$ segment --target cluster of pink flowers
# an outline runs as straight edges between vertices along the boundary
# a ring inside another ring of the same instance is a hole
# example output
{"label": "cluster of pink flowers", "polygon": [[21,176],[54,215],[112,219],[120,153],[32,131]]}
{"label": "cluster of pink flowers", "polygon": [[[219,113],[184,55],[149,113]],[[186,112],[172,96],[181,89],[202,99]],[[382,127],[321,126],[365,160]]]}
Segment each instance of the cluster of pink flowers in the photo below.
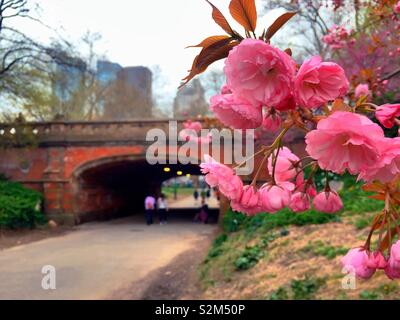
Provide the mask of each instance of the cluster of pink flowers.
{"label": "cluster of pink flowers", "polygon": [[[214,96],[211,100],[211,109],[219,120],[227,126],[236,129],[254,129],[263,125],[268,130],[278,127],[279,119],[276,115],[271,117],[270,110],[285,111],[292,110],[299,106],[310,108],[316,108],[347,94],[349,87],[349,83],[342,68],[337,64],[330,62],[323,62],[320,57],[314,57],[304,63],[298,72],[294,60],[286,53],[261,40],[245,39],[239,45],[232,49],[226,61],[224,70],[227,78],[227,84],[219,95]],[[263,117],[263,107],[267,107],[267,114]]]}
{"label": "cluster of pink flowers", "polygon": [[[392,181],[400,172],[400,138],[389,139],[385,138],[383,130],[378,124],[374,123],[366,116],[349,112],[335,112],[330,116],[320,121],[317,126],[317,129],[310,132],[306,135],[307,152],[313,158],[317,160],[320,168],[340,174],[343,174],[346,170],[353,175],[359,175],[359,178],[369,182],[378,180],[384,183]],[[400,110],[400,105],[394,105],[398,113]],[[389,105],[383,107],[391,110],[393,106]],[[392,122],[395,115],[391,114]]]}
{"label": "cluster of pink flowers", "polygon": [[[213,187],[219,187],[220,191],[231,201],[231,207],[236,211],[251,215],[263,212],[271,213],[275,213],[286,207],[297,213],[306,211],[310,209],[312,203],[316,210],[327,213],[334,213],[339,211],[343,208],[343,204],[338,194],[334,191],[327,189],[318,194],[312,182],[305,181],[301,172],[297,169],[300,159],[284,146],[280,151],[276,159],[275,176],[274,182],[267,183],[258,188],[254,185],[244,185],[239,177],[235,175],[234,170],[214,160],[208,155],[205,156],[205,163],[201,164],[202,173],[206,175],[206,180],[209,185]],[[268,171],[272,172],[272,155],[268,160]]]}
{"label": "cluster of pink flowers", "polygon": [[348,272],[353,273],[358,277],[364,279],[370,279],[377,270],[383,270],[390,279],[400,279],[400,241],[398,241],[390,247],[388,258],[387,258],[379,251],[373,252],[369,252],[363,248],[355,248],[350,250],[342,259],[342,263]]}
{"label": "cluster of pink flowers", "polygon": [[[275,131],[283,124],[279,113],[298,108],[315,109],[347,94],[349,89],[349,83],[342,68],[335,63],[322,61],[320,57],[314,57],[305,62],[298,70],[292,58],[284,52],[260,40],[246,39],[231,51],[225,63],[226,84],[222,89],[222,93],[211,98],[211,109],[219,120],[228,126],[237,129],[246,129],[262,127],[268,131]],[[379,180],[383,182],[391,181],[400,171],[400,139],[386,139],[382,128],[365,116],[351,112],[338,111],[319,121],[317,128],[306,135],[306,151],[321,169],[341,174],[346,171],[366,181]],[[233,170],[208,158],[202,168],[213,186],[218,186],[223,194],[230,200],[233,209],[250,215],[262,212],[274,213],[286,207],[290,208],[295,212],[302,212],[311,208],[311,202],[316,210],[328,213],[338,212],[343,208],[343,204],[338,194],[327,186],[325,190],[316,196],[312,181],[304,182],[300,159],[285,147],[280,149],[273,169],[272,156],[268,159],[268,171],[273,177],[272,181],[258,188],[254,185],[244,186]],[[377,110],[376,116],[386,127],[393,126],[396,117],[400,115],[400,105],[384,105]],[[369,91],[368,85],[361,85],[356,88],[356,95],[360,97],[368,95]],[[233,181],[229,189],[226,185]],[[218,174],[222,171],[229,174]]]}
{"label": "cluster of pink flowers", "polygon": [[351,32],[348,32],[345,28],[341,26],[333,25],[329,30],[328,34],[323,37],[323,41],[331,47],[331,48],[335,50],[340,49],[344,47],[349,36],[350,36]]}

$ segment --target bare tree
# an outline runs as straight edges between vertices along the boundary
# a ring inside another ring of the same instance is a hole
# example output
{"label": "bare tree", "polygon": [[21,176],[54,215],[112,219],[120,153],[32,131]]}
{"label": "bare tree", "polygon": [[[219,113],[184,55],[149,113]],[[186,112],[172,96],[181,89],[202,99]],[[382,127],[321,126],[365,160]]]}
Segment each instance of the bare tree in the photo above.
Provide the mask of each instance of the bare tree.
{"label": "bare tree", "polygon": [[[294,50],[294,54],[300,58],[307,56],[318,54],[325,57],[328,52],[328,48],[322,40],[323,36],[328,34],[330,28],[334,24],[343,24],[346,20],[346,24],[352,27],[359,22],[358,1],[346,1],[342,3],[340,7],[335,6],[337,1],[323,0],[296,0],[298,1],[289,0],[283,1],[279,0],[265,0],[265,9],[268,10],[281,8],[290,11],[298,11],[297,20],[293,19],[280,33],[285,35],[284,41],[291,39],[290,45]],[[292,23],[296,23],[295,29]]]}
{"label": "bare tree", "polygon": [[214,69],[200,76],[201,82],[203,84],[205,91],[207,100],[211,98],[213,96],[219,93],[220,93],[222,86],[226,83],[226,79],[225,75],[223,71],[219,69]]}
{"label": "bare tree", "polygon": [[0,0],[0,95],[17,99],[21,94],[21,87],[28,86],[31,81],[32,70],[47,72],[50,64],[56,64],[69,65],[79,68],[83,66],[78,59],[71,59],[71,56],[67,54],[65,48],[72,46],[69,42],[57,36],[57,41],[59,45],[46,46],[30,38],[20,30],[15,29],[13,21],[20,19],[28,19],[40,24],[47,28],[35,15],[36,10],[38,7],[28,0]]}

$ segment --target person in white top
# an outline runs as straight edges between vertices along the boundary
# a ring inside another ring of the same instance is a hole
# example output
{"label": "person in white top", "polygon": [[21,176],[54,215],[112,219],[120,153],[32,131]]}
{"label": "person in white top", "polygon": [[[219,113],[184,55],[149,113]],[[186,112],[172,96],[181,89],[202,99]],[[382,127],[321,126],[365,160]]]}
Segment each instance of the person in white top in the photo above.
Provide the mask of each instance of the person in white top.
{"label": "person in white top", "polygon": [[145,214],[147,226],[153,224],[153,217],[156,207],[156,201],[154,197],[152,196],[147,196],[145,199]]}
{"label": "person in white top", "polygon": [[166,224],[167,222],[167,218],[168,204],[166,198],[164,194],[160,194],[162,195],[157,199],[157,207],[159,216],[160,224]]}

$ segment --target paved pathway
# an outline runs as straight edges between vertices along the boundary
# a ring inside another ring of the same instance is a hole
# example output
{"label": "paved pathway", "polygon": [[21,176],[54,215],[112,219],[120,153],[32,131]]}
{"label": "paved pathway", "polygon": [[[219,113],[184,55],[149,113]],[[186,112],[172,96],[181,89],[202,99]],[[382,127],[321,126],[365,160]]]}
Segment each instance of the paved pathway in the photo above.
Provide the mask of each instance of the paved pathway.
{"label": "paved pathway", "polygon": [[[66,235],[0,251],[0,299],[95,299],[108,298],[114,293],[129,287],[135,282],[143,279],[153,271],[166,265],[178,255],[191,248],[196,241],[209,237],[216,230],[216,226],[194,224],[190,222],[177,222],[162,226],[156,225],[149,227],[143,225],[141,220],[136,222],[131,218],[105,223],[94,223],[81,226],[76,230]],[[41,284],[43,276],[41,270],[44,265],[53,265],[56,269],[56,290],[43,290]],[[146,288],[145,282],[137,290],[137,298]]]}

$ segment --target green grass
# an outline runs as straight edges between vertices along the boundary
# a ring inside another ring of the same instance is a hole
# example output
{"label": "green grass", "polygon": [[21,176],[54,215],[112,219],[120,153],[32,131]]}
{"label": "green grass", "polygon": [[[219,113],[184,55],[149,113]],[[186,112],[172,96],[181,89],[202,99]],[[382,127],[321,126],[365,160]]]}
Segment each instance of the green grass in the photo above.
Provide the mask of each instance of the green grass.
{"label": "green grass", "polygon": [[237,271],[247,270],[255,266],[264,255],[265,254],[260,246],[256,245],[254,246],[249,246],[245,248],[245,249],[238,258],[235,262],[235,267]]}
{"label": "green grass", "polygon": [[[180,187],[178,188],[177,189],[177,195],[186,197],[187,196],[192,196],[194,192],[195,189],[193,188]],[[162,193],[165,194],[166,197],[170,199],[173,199],[174,195],[174,188],[172,187],[163,187],[162,189]]]}
{"label": "green grass", "polygon": [[397,283],[393,282],[394,283],[385,284],[378,287],[374,289],[368,290],[363,290],[359,295],[360,299],[367,300],[374,300],[387,298],[387,297],[392,295],[394,293],[397,299],[398,297],[397,293],[399,289]]}
{"label": "green grass", "polygon": [[318,278],[306,275],[301,279],[295,279],[291,280],[289,284],[285,286],[279,288],[271,294],[268,298],[270,300],[287,300],[291,299],[296,300],[309,300],[314,299],[316,294],[326,283],[326,279],[322,278]]}
{"label": "green grass", "polygon": [[348,248],[340,247],[334,247],[319,240],[314,242],[309,242],[307,246],[301,249],[302,252],[311,252],[313,255],[318,256],[323,256],[330,260],[335,258],[336,256],[343,255],[347,253],[349,249]]}

